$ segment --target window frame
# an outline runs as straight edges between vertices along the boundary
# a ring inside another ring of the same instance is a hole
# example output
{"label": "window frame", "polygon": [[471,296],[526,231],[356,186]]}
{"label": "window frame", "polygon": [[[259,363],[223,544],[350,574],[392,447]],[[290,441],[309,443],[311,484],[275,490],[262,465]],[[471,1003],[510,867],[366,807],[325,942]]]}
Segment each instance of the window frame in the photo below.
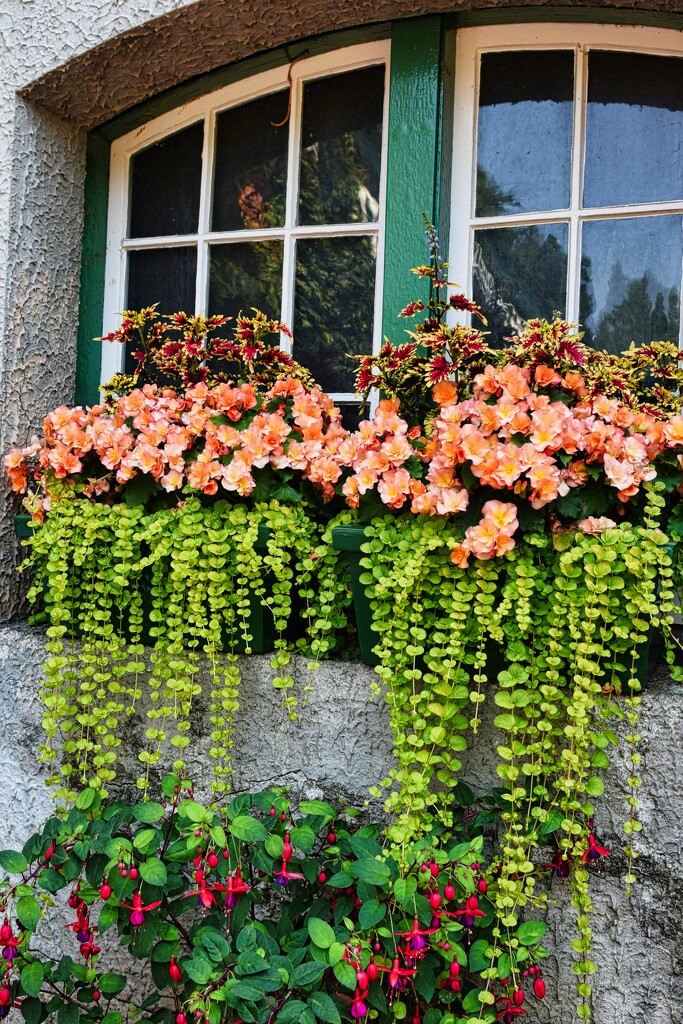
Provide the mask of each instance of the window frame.
{"label": "window frame", "polygon": [[[481,228],[523,226],[547,223],[568,225],[567,275],[565,318],[572,322],[579,322],[581,275],[581,231],[584,223],[593,220],[623,219],[637,216],[683,214],[683,200],[599,207],[581,206],[585,156],[588,58],[591,49],[651,54],[683,58],[683,34],[680,30],[629,25],[558,23],[520,24],[463,27],[457,31],[456,44],[453,128],[454,150],[452,163],[449,249],[450,275],[470,295],[473,288],[474,231]],[[559,210],[481,217],[475,217],[477,163],[477,123],[479,88],[480,54],[488,52],[542,50],[574,51],[575,83],[572,134],[569,207]],[[683,348],[683,321],[681,317],[678,344]],[[683,267],[679,292],[683,296]]]}
{"label": "window frame", "polygon": [[[126,261],[129,250],[197,245],[197,261],[194,314],[205,311],[208,298],[209,245],[230,242],[282,239],[284,243],[281,320],[291,326],[294,310],[295,247],[297,238],[368,236],[377,238],[374,304],[373,353],[379,350],[382,337],[382,310],[386,212],[391,56],[391,46],[388,38],[333,50],[250,75],[183,104],[113,140],[110,153],[103,317],[103,334],[118,327],[127,289]],[[307,81],[383,64],[385,69],[378,221],[335,225],[296,225],[303,88]],[[219,113],[272,92],[289,89],[291,80],[290,128],[288,146],[286,218],[283,227],[234,231],[212,231],[210,222],[216,117]],[[199,221],[197,233],[130,239],[127,234],[131,158],[135,153],[203,119],[204,123]],[[99,382],[104,383],[123,368],[125,354],[118,346],[102,345]],[[354,393],[330,393],[334,401],[355,401]],[[291,341],[284,333],[280,340],[283,350],[291,351]]]}

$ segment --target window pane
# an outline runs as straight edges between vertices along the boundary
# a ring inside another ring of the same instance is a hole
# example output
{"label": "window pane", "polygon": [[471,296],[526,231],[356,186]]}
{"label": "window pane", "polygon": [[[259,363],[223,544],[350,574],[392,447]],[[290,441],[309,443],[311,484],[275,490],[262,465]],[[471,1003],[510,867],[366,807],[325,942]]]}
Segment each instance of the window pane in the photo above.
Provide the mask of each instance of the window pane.
{"label": "window pane", "polygon": [[181,310],[193,312],[195,304],[196,274],[196,248],[192,246],[130,251],[128,255],[128,280],[126,309],[137,309],[158,303],[159,313],[171,313]]}
{"label": "window pane", "polygon": [[570,193],[574,54],[570,51],[486,53],[482,54],[478,119],[476,216],[484,216],[568,208]]}
{"label": "window pane", "polygon": [[214,245],[210,247],[209,314],[223,314],[235,317],[242,311],[248,313],[255,306],[270,317],[279,319],[281,302],[283,249],[283,241],[275,240],[266,242]]}
{"label": "window pane", "polygon": [[678,341],[680,322],[680,294],[683,259],[683,219],[680,215],[620,219],[585,222],[582,234],[582,286],[580,319],[586,330],[588,341],[595,341],[596,346],[616,353],[626,348],[633,342],[639,343],[654,340]]}
{"label": "window pane", "polygon": [[679,199],[683,199],[683,59],[621,52],[592,52],[589,57],[589,73],[584,203],[587,207]]}
{"label": "window pane", "polygon": [[320,385],[328,392],[353,392],[356,362],[348,357],[350,353],[368,353],[372,352],[375,278],[375,239],[366,237],[337,237],[324,239],[309,239],[297,241],[293,354],[295,358],[309,368]]}
{"label": "window pane", "polygon": [[198,227],[203,138],[203,121],[162,140],[134,155],[131,160],[130,189],[130,237],[149,237],[162,235],[195,233]]}
{"label": "window pane", "polygon": [[288,136],[288,123],[280,127],[274,127],[272,122],[280,122],[287,113],[288,94],[286,90],[272,94],[223,112],[217,116],[216,131],[216,147],[212,229],[218,231],[275,227],[284,224],[285,208]]}
{"label": "window pane", "polygon": [[499,342],[522,329],[525,320],[537,316],[550,318],[554,311],[565,311],[566,305],[567,246],[568,234],[567,224],[541,224],[543,225],[489,229],[475,232],[474,251],[473,291],[475,301],[480,304],[489,322],[490,342]]}
{"label": "window pane", "polygon": [[377,221],[379,213],[379,191],[381,160],[381,138],[385,71],[382,65],[305,83],[304,89],[299,207],[299,223],[306,224],[363,222]]}

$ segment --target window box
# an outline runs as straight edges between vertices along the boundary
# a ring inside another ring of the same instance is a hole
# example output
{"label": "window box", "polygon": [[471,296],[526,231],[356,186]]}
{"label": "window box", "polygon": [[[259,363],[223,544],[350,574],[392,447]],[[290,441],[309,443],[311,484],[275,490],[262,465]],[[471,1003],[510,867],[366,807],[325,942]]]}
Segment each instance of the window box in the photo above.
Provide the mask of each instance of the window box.
{"label": "window box", "polygon": [[[372,606],[361,579],[364,569],[361,563],[364,556],[362,546],[365,541],[365,526],[359,524],[340,527],[333,529],[333,545],[335,549],[344,553],[348,566],[351,583],[361,659],[367,665],[376,667],[380,662],[375,650],[377,635],[373,628]],[[652,628],[647,643],[643,645],[637,662],[636,674],[641,684],[645,687],[652,666],[660,661],[661,649],[658,643],[659,632]],[[488,667],[495,673],[504,667],[499,650],[490,640],[488,654]],[[675,559],[677,544],[669,543],[665,546],[670,558]],[[623,673],[617,673],[618,679]]]}
{"label": "window box", "polygon": [[[267,605],[252,594],[250,601],[249,627],[252,637],[250,654],[265,654],[271,652],[275,645],[275,633],[273,615]],[[14,517],[15,535],[20,538],[30,538],[33,533],[30,515],[20,514]],[[149,634],[149,621],[147,617],[149,610],[149,602],[144,600],[145,582],[149,585],[149,581],[143,573],[141,588],[143,592],[143,605],[146,615],[146,620],[143,628],[142,639],[146,646],[154,646],[154,640]],[[258,529],[258,540],[254,548],[261,553],[266,551],[269,532],[267,525],[260,525]],[[245,642],[240,639],[235,648],[237,653],[245,653]],[[266,584],[271,579],[270,574],[266,574]]]}

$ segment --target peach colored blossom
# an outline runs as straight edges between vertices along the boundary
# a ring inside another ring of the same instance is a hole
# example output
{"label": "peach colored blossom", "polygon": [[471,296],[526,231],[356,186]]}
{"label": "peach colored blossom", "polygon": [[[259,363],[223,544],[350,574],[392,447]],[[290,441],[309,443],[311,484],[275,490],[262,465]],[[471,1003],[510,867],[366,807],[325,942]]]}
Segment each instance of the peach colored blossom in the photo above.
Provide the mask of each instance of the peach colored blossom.
{"label": "peach colored blossom", "polygon": [[584,534],[597,536],[606,530],[615,527],[616,523],[608,517],[596,517],[590,516],[578,522],[578,527]]}

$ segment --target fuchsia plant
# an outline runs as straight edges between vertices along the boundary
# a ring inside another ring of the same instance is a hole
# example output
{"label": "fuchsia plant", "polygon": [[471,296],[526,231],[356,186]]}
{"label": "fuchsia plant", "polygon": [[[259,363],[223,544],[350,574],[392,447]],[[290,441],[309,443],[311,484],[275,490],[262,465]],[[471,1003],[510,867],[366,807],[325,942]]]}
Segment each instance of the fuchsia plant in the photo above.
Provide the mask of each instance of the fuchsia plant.
{"label": "fuchsia plant", "polygon": [[[28,1024],[40,1024],[50,1012],[79,1024],[119,1024],[134,1017],[157,1024],[246,1024],[296,1024],[408,1020],[413,1024],[445,1024],[467,1020],[481,1005],[478,994],[491,992],[492,1016],[507,1021],[511,1006],[516,1017],[525,1014],[524,1001],[545,998],[540,962],[547,955],[540,942],[546,926],[529,920],[518,932],[519,944],[505,981],[493,985],[485,980],[493,917],[486,886],[496,886],[495,874],[482,858],[483,831],[491,817],[487,799],[480,808],[455,809],[454,828],[399,850],[379,844],[379,826],[359,825],[357,811],[308,800],[293,808],[284,789],[232,799],[223,818],[192,799],[192,788],[174,775],[164,778],[162,803],[103,803],[95,790],[86,789],[63,820],[54,818],[19,851],[1,851],[0,864],[14,876],[0,883],[0,903],[6,917],[0,931],[4,965],[0,970],[0,1019],[15,1006]],[[64,890],[76,919],[68,924],[77,945],[58,962],[45,955],[36,932],[40,919],[52,915],[51,895]],[[141,987],[123,1003],[116,999],[126,985],[125,975],[106,970],[114,927],[123,946],[146,966]]]}

